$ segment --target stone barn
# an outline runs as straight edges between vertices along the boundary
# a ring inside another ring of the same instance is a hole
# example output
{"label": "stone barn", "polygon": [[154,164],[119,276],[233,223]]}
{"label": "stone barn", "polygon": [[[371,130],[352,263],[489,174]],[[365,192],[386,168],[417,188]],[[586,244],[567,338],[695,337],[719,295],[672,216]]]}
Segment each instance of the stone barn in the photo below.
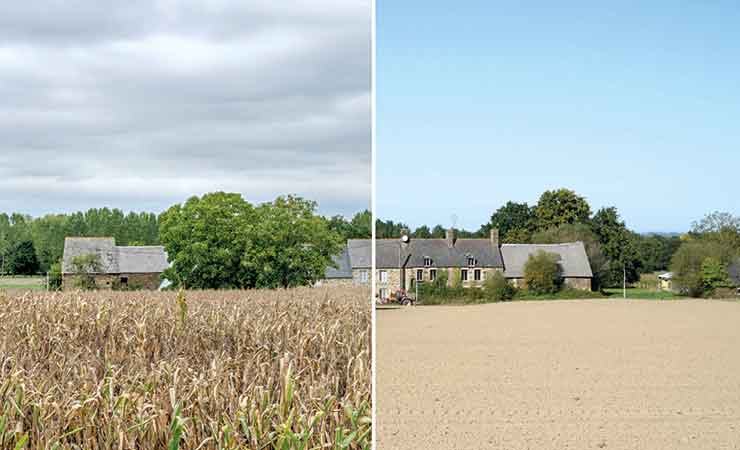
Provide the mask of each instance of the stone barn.
{"label": "stone barn", "polygon": [[541,250],[556,256],[562,281],[565,286],[573,289],[586,290],[591,290],[593,275],[583,242],[572,242],[574,243],[550,244],[501,244],[501,251],[505,267],[504,276],[517,287],[524,287],[524,267],[530,256],[534,255]]}
{"label": "stone barn", "polygon": [[99,269],[87,274],[93,278],[96,288],[100,289],[129,288],[136,288],[154,290],[158,289],[162,281],[160,276],[169,266],[167,254],[162,246],[117,246],[113,237],[66,237],[65,242],[62,269],[62,285],[65,290],[75,288],[75,281],[81,274],[76,272],[73,262],[76,257],[91,255],[96,255],[99,265]]}

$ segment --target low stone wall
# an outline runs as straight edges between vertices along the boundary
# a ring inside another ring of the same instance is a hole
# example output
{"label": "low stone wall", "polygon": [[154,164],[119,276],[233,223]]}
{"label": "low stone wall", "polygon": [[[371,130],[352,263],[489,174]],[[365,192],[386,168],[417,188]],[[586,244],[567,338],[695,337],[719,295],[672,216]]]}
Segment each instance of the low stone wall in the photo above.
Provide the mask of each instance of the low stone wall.
{"label": "low stone wall", "polygon": [[592,278],[564,278],[564,285],[569,288],[579,290],[589,291],[592,290]]}
{"label": "low stone wall", "polygon": [[[114,286],[122,288],[126,286],[129,288],[136,288],[150,290],[157,290],[161,284],[160,273],[151,273],[149,274],[99,274],[93,275],[95,282],[96,289],[105,290],[111,290]],[[69,274],[64,274],[62,278],[62,288],[65,290],[71,290],[76,289],[76,280],[79,275]],[[127,278],[127,283],[123,284],[121,282],[123,278]]]}
{"label": "low stone wall", "polygon": [[[592,278],[564,278],[563,281],[564,286],[571,289],[590,291],[592,288]],[[508,279],[511,284],[517,288],[525,288],[526,284],[523,278],[512,278]]]}
{"label": "low stone wall", "polygon": [[333,278],[329,279],[325,279],[318,282],[316,284],[317,287],[348,287],[355,286],[356,284],[353,279],[349,278]]}

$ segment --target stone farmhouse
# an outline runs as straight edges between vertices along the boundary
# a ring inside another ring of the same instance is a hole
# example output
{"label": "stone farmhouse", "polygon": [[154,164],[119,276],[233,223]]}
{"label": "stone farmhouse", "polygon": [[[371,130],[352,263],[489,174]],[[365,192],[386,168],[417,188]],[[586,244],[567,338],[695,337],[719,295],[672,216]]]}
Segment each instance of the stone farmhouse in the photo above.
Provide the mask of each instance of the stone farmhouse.
{"label": "stone farmhouse", "polygon": [[[514,286],[523,287],[524,266],[529,257],[541,250],[557,256],[564,285],[576,289],[591,290],[593,276],[584,244],[580,242],[557,244],[500,244],[498,230],[492,230],[489,239],[457,239],[453,230],[448,230],[444,239],[376,239],[377,292],[379,297],[386,298],[399,289],[411,289],[415,282],[432,282],[443,271],[447,273],[448,282],[452,282],[454,276],[458,271],[463,287],[482,287],[485,279],[500,271]],[[349,241],[344,255],[338,257],[341,269],[327,271],[327,282],[338,284],[339,280],[351,284],[368,284],[371,265],[371,239]]]}
{"label": "stone farmhouse", "polygon": [[72,264],[75,257],[93,254],[97,255],[101,270],[91,274],[98,289],[113,289],[114,285],[122,288],[133,287],[154,290],[158,289],[162,283],[161,275],[169,266],[167,254],[162,246],[116,246],[114,237],[66,237],[65,242],[62,267],[62,285],[64,290],[72,289],[77,275]]}
{"label": "stone farmhouse", "polygon": [[331,267],[327,268],[325,275],[325,279],[316,284],[320,285],[334,285],[338,286],[361,285],[367,285],[371,283],[370,275],[372,268],[371,243],[371,239],[350,239],[340,254],[333,258],[337,268]]}

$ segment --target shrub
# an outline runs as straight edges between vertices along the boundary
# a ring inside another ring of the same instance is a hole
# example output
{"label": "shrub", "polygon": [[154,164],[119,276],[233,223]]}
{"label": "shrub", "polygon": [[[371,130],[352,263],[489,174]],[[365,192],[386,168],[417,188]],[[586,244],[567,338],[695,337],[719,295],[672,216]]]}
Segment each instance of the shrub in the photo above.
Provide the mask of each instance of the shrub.
{"label": "shrub", "polygon": [[451,285],[452,290],[458,291],[457,290],[463,289],[463,287],[461,273],[460,269],[453,269],[453,273]]}
{"label": "shrub", "polygon": [[528,290],[535,294],[548,294],[557,292],[559,290],[560,278],[560,274],[557,259],[557,255],[545,252],[541,250],[534,255],[530,255],[524,267],[524,279]]}
{"label": "shrub", "polygon": [[728,267],[715,257],[706,257],[702,263],[701,268],[702,280],[705,290],[710,291],[719,288],[728,288],[732,287],[732,283],[729,277]]}
{"label": "shrub", "polygon": [[724,277],[721,272],[726,270],[727,264],[733,257],[733,250],[714,242],[705,240],[693,240],[683,243],[673,256],[671,266],[673,274],[673,281],[679,291],[693,297],[700,297],[711,292],[715,287],[722,287]]}
{"label": "shrub", "polygon": [[62,289],[62,276],[61,263],[55,263],[51,265],[48,276],[49,276],[49,290],[58,291]]}
{"label": "shrub", "polygon": [[88,254],[74,257],[72,260],[72,270],[75,275],[74,286],[79,289],[86,290],[91,290],[96,289],[95,277],[92,275],[100,272],[102,267],[98,254]]}
{"label": "shrub", "polygon": [[435,280],[431,284],[432,288],[437,292],[444,292],[448,289],[447,283],[448,285],[448,275],[447,270],[443,269],[439,269],[437,273]]}
{"label": "shrub", "polygon": [[497,271],[485,280],[483,290],[486,298],[496,301],[503,301],[512,299],[515,294],[515,289],[506,279],[502,273]]}

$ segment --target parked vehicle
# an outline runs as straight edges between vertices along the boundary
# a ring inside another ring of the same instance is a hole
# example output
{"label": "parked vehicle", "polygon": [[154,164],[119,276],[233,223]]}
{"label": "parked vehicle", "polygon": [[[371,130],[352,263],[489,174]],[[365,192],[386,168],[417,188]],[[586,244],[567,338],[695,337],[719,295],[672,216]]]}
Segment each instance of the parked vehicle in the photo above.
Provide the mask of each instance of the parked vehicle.
{"label": "parked vehicle", "polygon": [[387,298],[379,298],[378,304],[397,304],[407,306],[416,304],[416,298],[410,297],[404,289],[399,289]]}

